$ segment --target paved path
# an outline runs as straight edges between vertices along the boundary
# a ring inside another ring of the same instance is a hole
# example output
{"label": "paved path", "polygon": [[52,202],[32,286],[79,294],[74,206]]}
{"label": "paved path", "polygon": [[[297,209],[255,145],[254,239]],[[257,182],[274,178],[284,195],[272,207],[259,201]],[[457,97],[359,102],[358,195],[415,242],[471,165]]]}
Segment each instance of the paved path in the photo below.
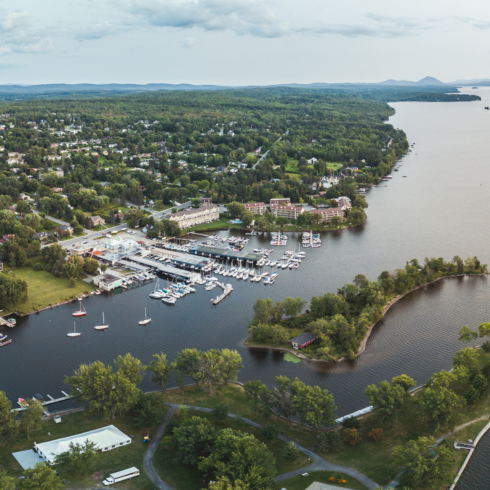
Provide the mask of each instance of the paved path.
{"label": "paved path", "polygon": [[177,409],[178,405],[172,406],[166,415],[164,421],[157,430],[144,456],[144,466],[145,470],[157,489],[162,490],[173,490],[173,488],[164,482],[156,472],[153,465],[153,459],[155,451],[160,443],[167,425],[173,416]]}
{"label": "paved path", "polygon": [[[358,480],[371,490],[372,490],[380,486],[363,474],[354,469],[331,463],[327,461],[318,455],[312,452],[293,441],[301,452],[309,457],[314,462],[309,466],[300,468],[282,475],[275,477],[275,481],[281,481],[301,474],[305,472],[320,471],[333,471],[346,474]],[[212,412],[212,409],[208,408],[187,405],[189,409],[205,412]],[[243,419],[246,423],[262,430],[262,425],[247,419]],[[278,438],[287,443],[292,441],[291,439],[281,433]],[[179,405],[175,404],[170,404],[173,410],[177,409]],[[231,418],[235,418],[236,414],[227,414]],[[145,458],[145,470],[146,468],[146,456]],[[162,425],[166,425],[166,421]]]}

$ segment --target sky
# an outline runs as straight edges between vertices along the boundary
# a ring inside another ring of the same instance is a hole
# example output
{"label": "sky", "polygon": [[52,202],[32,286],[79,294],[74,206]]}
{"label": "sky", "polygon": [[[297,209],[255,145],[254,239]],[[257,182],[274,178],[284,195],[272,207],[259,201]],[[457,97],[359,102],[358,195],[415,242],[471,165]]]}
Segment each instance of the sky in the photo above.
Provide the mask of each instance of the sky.
{"label": "sky", "polygon": [[181,83],[243,86],[285,83],[304,83],[377,82],[389,79],[417,80],[426,76],[432,76],[446,82],[462,79],[490,78],[490,2],[483,0],[368,0],[56,0],[0,0],[0,84],[85,83]]}

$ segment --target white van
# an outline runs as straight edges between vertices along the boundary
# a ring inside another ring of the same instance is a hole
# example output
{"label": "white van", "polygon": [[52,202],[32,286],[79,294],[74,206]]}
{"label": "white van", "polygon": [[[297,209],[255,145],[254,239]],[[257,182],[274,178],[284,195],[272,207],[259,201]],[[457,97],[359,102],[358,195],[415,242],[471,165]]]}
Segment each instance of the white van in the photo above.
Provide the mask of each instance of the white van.
{"label": "white van", "polygon": [[102,482],[104,486],[109,486],[124,480],[130,479],[134,477],[141,475],[139,471],[136,467],[132,467],[125,470],[118,472],[112,474],[108,477]]}

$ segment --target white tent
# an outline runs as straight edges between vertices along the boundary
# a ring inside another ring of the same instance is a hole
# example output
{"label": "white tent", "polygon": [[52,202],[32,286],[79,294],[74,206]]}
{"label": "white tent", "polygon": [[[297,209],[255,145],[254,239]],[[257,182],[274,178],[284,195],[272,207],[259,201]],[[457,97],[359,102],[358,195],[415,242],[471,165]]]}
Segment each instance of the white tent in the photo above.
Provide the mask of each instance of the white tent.
{"label": "white tent", "polygon": [[95,443],[99,451],[105,452],[115,448],[123,446],[131,443],[130,437],[126,435],[113,425],[102,427],[102,428],[76,435],[50,441],[38,444],[34,442],[34,448],[44,459],[48,464],[53,464],[56,456],[70,449],[70,443],[77,444],[84,444],[86,440]]}

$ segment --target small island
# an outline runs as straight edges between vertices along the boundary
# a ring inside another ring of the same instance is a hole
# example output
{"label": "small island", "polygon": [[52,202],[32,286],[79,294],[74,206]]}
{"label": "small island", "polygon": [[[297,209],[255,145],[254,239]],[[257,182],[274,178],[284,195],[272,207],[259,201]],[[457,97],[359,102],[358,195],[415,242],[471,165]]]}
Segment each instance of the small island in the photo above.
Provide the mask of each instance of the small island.
{"label": "small island", "polygon": [[464,260],[457,256],[450,261],[446,261],[442,258],[426,258],[422,265],[416,258],[406,263],[404,268],[398,269],[394,272],[383,271],[376,281],[369,281],[363,274],[358,274],[352,284],[347,284],[338,290],[337,294],[327,293],[311,299],[310,308],[302,314],[306,302],[301,298],[287,298],[282,302],[273,302],[270,298],[257,300],[254,306],[254,315],[249,327],[250,336],[246,341],[246,346],[287,351],[305,359],[327,361],[353,360],[363,352],[372,329],[392,305],[407,293],[442,279],[468,275],[483,275],[487,273],[487,265],[482,263],[475,257]]}

